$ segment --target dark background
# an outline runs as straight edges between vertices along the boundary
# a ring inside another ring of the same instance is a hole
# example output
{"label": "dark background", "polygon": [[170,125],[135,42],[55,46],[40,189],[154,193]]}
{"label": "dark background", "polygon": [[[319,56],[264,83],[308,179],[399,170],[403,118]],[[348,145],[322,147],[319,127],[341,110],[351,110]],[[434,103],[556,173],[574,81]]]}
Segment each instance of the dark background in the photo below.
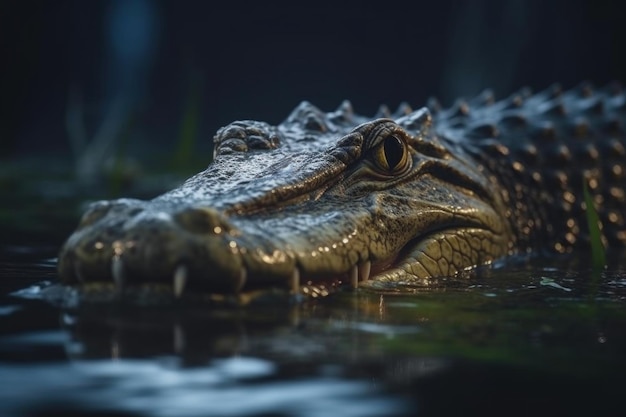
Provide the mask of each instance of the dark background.
{"label": "dark background", "polygon": [[404,100],[419,106],[431,95],[449,105],[457,95],[473,95],[490,86],[501,97],[525,85],[539,90],[558,80],[566,88],[588,79],[598,85],[625,78],[626,25],[619,1],[577,0],[525,0],[327,2],[94,0],[24,1],[0,0],[0,161],[35,153],[71,155],[68,134],[67,110],[79,108],[87,140],[97,135],[108,122],[117,120],[125,128],[112,129],[113,136],[125,133],[130,142],[169,149],[180,135],[186,115],[195,114],[194,134],[200,143],[208,143],[216,129],[236,119],[256,119],[279,124],[299,101],[306,99],[328,112],[347,97],[359,113],[373,114],[382,102],[394,107]]}

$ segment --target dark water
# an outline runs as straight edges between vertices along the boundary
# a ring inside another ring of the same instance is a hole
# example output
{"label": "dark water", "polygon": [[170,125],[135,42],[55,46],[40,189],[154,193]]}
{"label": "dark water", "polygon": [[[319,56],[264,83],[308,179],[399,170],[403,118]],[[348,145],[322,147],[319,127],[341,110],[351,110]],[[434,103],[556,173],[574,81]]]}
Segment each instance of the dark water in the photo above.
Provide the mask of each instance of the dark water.
{"label": "dark water", "polygon": [[55,259],[42,257],[53,248],[5,247],[0,271],[3,292],[0,301],[0,416],[107,415],[130,416],[298,416],[615,415],[624,415],[623,393],[626,386],[626,271],[619,255],[612,261],[618,265],[595,278],[577,261],[537,261],[531,266],[521,264],[485,271],[471,283],[455,284],[445,290],[399,295],[386,295],[346,291],[321,300],[297,304],[281,303],[244,308],[162,307],[137,308],[96,304],[67,310],[45,300],[55,281]]}
{"label": "dark water", "polygon": [[483,270],[471,282],[450,282],[446,289],[398,295],[345,291],[323,299],[299,303],[280,302],[244,308],[194,306],[126,307],[110,304],[65,308],[56,297],[55,257],[60,243],[77,221],[76,191],[60,182],[33,188],[5,180],[2,185],[10,191],[0,201],[0,416],[357,416],[564,415],[589,416],[626,415],[626,253],[613,254],[609,268],[598,275],[591,274],[584,253],[574,257],[514,262],[493,270]]}

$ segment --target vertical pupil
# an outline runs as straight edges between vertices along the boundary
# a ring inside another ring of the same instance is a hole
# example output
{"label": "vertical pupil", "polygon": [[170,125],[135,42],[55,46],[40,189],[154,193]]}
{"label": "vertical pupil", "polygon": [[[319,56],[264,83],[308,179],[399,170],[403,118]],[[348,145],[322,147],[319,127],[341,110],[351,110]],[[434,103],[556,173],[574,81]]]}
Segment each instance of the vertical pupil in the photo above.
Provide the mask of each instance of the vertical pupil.
{"label": "vertical pupil", "polygon": [[404,152],[404,147],[402,141],[395,136],[391,135],[385,139],[384,146],[385,157],[387,161],[387,164],[391,170],[394,170],[402,160]]}

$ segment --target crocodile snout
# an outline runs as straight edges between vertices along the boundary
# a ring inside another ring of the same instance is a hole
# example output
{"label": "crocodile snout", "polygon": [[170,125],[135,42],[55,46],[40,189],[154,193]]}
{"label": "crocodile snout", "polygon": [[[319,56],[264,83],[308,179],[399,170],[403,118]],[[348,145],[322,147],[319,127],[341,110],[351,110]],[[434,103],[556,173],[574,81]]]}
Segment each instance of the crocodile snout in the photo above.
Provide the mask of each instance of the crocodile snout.
{"label": "crocodile snout", "polygon": [[137,201],[119,200],[112,202],[95,202],[84,215],[77,230],[64,245],[59,258],[59,270],[63,282],[69,284],[112,283],[121,291],[126,287],[147,284],[160,284],[171,285],[174,293],[178,296],[189,286],[211,291],[230,292],[240,290],[246,278],[241,273],[241,261],[234,239],[238,232],[216,210],[208,208],[183,208],[173,213],[155,208],[145,209],[140,207]]}

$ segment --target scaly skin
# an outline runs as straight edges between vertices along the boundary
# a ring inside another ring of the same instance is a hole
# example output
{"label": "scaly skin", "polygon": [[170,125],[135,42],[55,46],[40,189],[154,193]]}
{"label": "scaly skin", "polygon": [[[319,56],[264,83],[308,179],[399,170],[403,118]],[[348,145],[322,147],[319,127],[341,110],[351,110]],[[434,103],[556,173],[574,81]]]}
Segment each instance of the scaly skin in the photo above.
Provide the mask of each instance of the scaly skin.
{"label": "scaly skin", "polygon": [[346,101],[336,112],[324,113],[305,101],[278,127],[255,121],[237,121],[219,130],[215,137],[215,160],[206,170],[187,180],[182,186],[150,201],[123,199],[95,203],[84,215],[75,233],[66,241],[59,258],[59,273],[64,284],[88,287],[96,283],[108,283],[117,291],[160,284],[167,285],[175,295],[203,292],[229,294],[280,287],[318,294],[330,285],[348,283],[353,286],[428,285],[445,276],[510,255],[543,249],[565,252],[589,242],[581,193],[585,181],[596,202],[603,225],[603,238],[608,245],[626,244],[625,210],[626,157],[623,125],[626,120],[626,98],[617,85],[595,92],[585,85],[563,93],[557,86],[533,96],[525,90],[497,103],[489,93],[442,111],[435,102],[415,112],[403,105],[393,116],[384,108],[372,119],[354,114]]}

